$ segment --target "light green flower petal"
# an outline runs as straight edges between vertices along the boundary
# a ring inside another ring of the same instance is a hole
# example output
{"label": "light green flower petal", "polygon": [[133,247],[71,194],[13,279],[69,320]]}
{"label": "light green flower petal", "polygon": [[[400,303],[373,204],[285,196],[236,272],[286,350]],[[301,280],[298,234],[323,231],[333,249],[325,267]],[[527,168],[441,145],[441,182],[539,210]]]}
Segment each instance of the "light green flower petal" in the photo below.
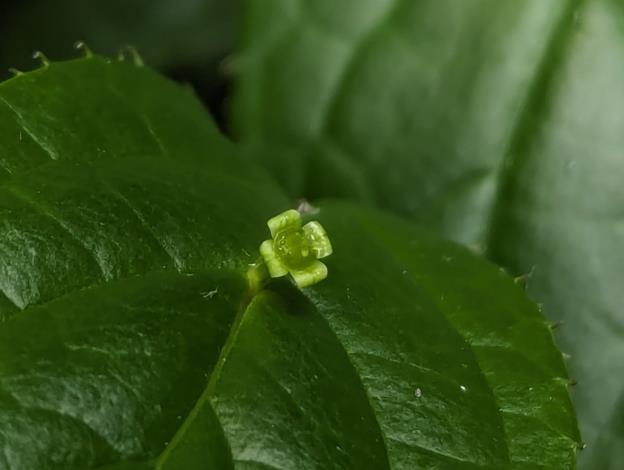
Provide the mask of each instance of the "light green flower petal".
{"label": "light green flower petal", "polygon": [[328,235],[320,223],[312,220],[303,227],[303,231],[306,238],[310,241],[312,249],[314,252],[317,259],[326,257],[332,254],[333,250]]}
{"label": "light green flower petal", "polygon": [[317,283],[323,280],[327,277],[328,271],[326,265],[319,261],[313,261],[306,269],[299,271],[291,271],[291,274],[295,282],[299,288],[307,287]]}
{"label": "light green flower petal", "polygon": [[267,224],[271,232],[272,239],[264,241],[260,247],[260,252],[266,266],[265,275],[275,278],[290,274],[298,287],[302,288],[310,286],[319,282],[326,278],[328,274],[327,266],[318,260],[330,255],[333,250],[327,234],[321,224],[315,221],[309,222],[302,228],[301,215],[297,210],[288,210],[268,220]]}
{"label": "light green flower petal", "polygon": [[301,217],[298,211],[292,209],[281,213],[278,215],[270,219],[267,223],[271,232],[273,239],[278,233],[287,229],[290,230],[297,230],[301,228]]}
{"label": "light green flower petal", "polygon": [[263,258],[268,270],[271,277],[280,277],[288,274],[288,271],[274,251],[273,242],[272,240],[265,240],[260,247],[260,253]]}

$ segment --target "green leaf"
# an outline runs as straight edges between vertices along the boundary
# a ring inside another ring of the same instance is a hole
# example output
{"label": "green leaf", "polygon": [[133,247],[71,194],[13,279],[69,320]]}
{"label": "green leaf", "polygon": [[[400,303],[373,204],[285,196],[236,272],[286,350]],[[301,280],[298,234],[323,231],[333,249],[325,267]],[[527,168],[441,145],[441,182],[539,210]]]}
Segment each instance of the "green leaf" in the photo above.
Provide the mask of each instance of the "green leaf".
{"label": "green leaf", "polygon": [[580,382],[575,394],[585,439],[591,446],[611,415],[618,397],[624,395],[624,328],[622,282],[624,271],[622,210],[624,198],[621,181],[624,172],[622,120],[624,67],[623,6],[611,0],[502,1],[494,0],[345,1],[338,6],[330,0],[288,2],[275,0],[261,3],[247,1],[245,41],[238,60],[240,71],[233,115],[240,139],[251,146],[294,197],[349,196],[399,212],[487,255],[518,276],[529,274],[528,292],[552,319],[563,322],[559,337],[563,350],[571,354],[572,375]]}
{"label": "green leaf", "polygon": [[273,182],[222,139],[188,91],[134,65],[91,58],[46,67],[0,85],[0,164],[4,169],[0,184],[0,467],[15,469],[82,469],[119,470],[229,468],[569,468],[574,465],[578,436],[563,361],[537,308],[504,273],[460,247],[437,239],[394,217],[344,203],[324,202],[314,217],[326,229],[335,253],[326,259],[329,278],[303,291],[285,279],[269,281],[261,292],[251,290],[245,274],[259,256],[259,244],[270,235],[266,220],[288,208],[289,202]]}

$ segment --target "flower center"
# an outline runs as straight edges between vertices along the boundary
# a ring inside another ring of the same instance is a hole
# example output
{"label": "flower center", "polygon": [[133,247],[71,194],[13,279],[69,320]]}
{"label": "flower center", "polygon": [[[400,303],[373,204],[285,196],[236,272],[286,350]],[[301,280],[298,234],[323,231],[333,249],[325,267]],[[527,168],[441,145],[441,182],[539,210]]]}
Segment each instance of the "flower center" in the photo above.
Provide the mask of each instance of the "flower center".
{"label": "flower center", "polygon": [[277,234],[274,241],[274,248],[276,253],[285,265],[294,270],[301,270],[308,266],[313,261],[316,259],[315,255],[312,249],[311,241],[306,238],[301,230],[285,230]]}

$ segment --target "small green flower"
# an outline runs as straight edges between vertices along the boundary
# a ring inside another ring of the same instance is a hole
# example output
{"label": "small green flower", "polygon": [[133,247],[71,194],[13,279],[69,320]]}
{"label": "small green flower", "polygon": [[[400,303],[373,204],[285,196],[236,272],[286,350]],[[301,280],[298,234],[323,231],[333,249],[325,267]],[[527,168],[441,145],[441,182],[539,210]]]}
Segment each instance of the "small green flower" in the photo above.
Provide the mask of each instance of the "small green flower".
{"label": "small green flower", "polygon": [[317,260],[329,256],[332,252],[332,247],[326,232],[319,222],[312,221],[302,227],[300,212],[293,210],[288,210],[270,219],[268,225],[272,236],[272,240],[265,240],[260,247],[260,251],[271,277],[281,277],[290,273],[298,287],[303,288],[319,282],[327,277],[327,265]]}

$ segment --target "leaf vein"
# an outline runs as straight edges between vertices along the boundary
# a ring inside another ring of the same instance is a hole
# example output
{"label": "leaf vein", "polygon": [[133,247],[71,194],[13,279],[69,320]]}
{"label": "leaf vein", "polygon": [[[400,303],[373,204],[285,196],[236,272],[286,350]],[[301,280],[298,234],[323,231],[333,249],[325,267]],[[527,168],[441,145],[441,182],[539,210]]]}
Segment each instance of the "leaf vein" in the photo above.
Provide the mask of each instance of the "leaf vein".
{"label": "leaf vein", "polygon": [[6,185],[5,188],[18,199],[24,202],[37,212],[53,222],[60,228],[73,240],[88,253],[98,267],[103,280],[109,280],[110,277],[105,266],[104,265],[85,241],[80,238],[67,224],[47,208],[42,205],[23,192],[23,191],[12,185]]}
{"label": "leaf vein", "polygon": [[128,198],[115,188],[106,183],[108,190],[129,209],[138,220],[146,232],[148,234],[154,239],[157,244],[172,261],[175,267],[179,271],[181,271],[183,267],[183,263],[162,240],[154,231],[140,211],[130,202]]}
{"label": "leaf vein", "polygon": [[55,161],[59,159],[57,152],[51,147],[39,138],[35,132],[27,125],[24,117],[21,112],[2,96],[0,96],[0,102],[4,103],[7,108],[14,113],[20,126],[32,139],[50,158],[50,159]]}

